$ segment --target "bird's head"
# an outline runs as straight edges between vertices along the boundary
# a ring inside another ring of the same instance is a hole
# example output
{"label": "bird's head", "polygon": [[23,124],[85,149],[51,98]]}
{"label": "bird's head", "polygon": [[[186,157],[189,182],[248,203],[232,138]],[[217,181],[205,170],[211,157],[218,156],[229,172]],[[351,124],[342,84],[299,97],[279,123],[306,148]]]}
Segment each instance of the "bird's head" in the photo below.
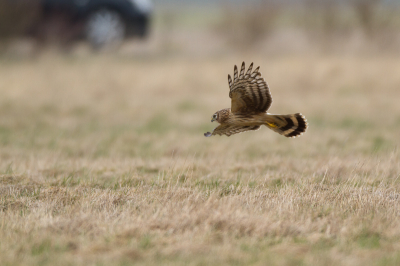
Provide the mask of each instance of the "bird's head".
{"label": "bird's head", "polygon": [[218,115],[219,117],[218,112],[217,112],[215,113],[214,113],[212,117],[211,122],[218,121]]}
{"label": "bird's head", "polygon": [[228,118],[229,114],[229,110],[227,109],[222,109],[224,110],[217,111],[217,112],[213,114],[211,121],[212,122],[217,121],[218,123],[222,123]]}

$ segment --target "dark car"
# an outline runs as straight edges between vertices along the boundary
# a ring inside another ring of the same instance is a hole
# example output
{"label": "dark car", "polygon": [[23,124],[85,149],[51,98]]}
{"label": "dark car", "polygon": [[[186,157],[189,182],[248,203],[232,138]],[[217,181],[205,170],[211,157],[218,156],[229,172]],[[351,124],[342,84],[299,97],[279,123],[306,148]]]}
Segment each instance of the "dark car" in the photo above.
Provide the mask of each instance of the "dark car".
{"label": "dark car", "polygon": [[42,0],[42,14],[41,25],[51,24],[64,25],[56,31],[63,31],[69,37],[86,37],[89,42],[95,47],[101,47],[119,42],[126,37],[136,36],[139,37],[145,37],[148,32],[150,16],[152,11],[152,3],[148,0]]}
{"label": "dark car", "polygon": [[57,42],[61,44],[67,44],[74,40],[84,37],[86,37],[94,47],[100,47],[119,42],[126,37],[134,36],[143,37],[147,35],[152,8],[151,0],[0,0],[0,41],[23,35],[31,36],[40,42],[47,41]]}

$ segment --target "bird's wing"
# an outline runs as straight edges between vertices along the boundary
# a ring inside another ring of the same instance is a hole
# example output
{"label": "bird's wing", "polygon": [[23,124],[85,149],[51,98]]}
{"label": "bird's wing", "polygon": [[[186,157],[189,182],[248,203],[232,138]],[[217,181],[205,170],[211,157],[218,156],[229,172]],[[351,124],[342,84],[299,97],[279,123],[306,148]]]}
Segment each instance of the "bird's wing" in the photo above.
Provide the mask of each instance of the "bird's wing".
{"label": "bird's wing", "polygon": [[266,112],[270,107],[272,102],[272,98],[267,84],[262,77],[258,66],[252,73],[253,63],[252,63],[245,74],[245,64],[243,61],[239,75],[238,70],[235,64],[234,71],[234,75],[233,82],[230,75],[228,75],[228,79],[230,90],[229,96],[231,99],[231,110],[233,113],[262,112]]}
{"label": "bird's wing", "polygon": [[210,132],[205,133],[204,136],[209,137],[215,135],[224,135],[228,136],[239,133],[251,130],[257,130],[261,127],[259,125],[247,126],[240,126],[234,125],[222,124],[220,125],[214,129],[212,133]]}

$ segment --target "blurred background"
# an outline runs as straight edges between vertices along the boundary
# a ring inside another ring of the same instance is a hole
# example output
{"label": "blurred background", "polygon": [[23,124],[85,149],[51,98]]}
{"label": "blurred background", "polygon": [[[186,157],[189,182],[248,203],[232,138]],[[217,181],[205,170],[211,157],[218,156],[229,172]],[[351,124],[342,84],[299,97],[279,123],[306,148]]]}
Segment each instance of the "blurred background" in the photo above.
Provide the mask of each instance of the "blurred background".
{"label": "blurred background", "polygon": [[45,0],[0,0],[0,54],[32,55],[49,47],[56,47],[62,51],[72,52],[87,49],[118,50],[128,54],[155,55],[164,54],[211,55],[241,52],[270,53],[297,53],[321,51],[326,52],[344,52],[399,51],[399,12],[400,0],[297,0],[251,0],[247,1],[233,0],[206,1],[184,0]]}

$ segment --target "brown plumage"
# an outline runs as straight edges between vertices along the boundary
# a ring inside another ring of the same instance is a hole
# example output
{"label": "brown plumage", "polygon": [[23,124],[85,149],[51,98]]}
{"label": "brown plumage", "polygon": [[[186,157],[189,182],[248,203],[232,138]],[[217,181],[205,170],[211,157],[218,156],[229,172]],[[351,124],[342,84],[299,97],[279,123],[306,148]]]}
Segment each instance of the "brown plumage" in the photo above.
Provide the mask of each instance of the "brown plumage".
{"label": "brown plumage", "polygon": [[299,113],[287,115],[273,115],[266,112],[272,104],[272,98],[268,87],[265,81],[262,77],[258,66],[252,73],[253,62],[245,74],[245,64],[243,61],[239,75],[236,64],[234,68],[234,80],[228,74],[228,80],[230,89],[229,96],[231,99],[231,108],[227,108],[216,112],[213,116],[211,122],[216,121],[221,124],[215,128],[212,133],[208,132],[204,134],[207,138],[213,135],[225,135],[229,136],[238,133],[251,130],[258,130],[262,124],[276,132],[287,137],[295,137],[300,135],[306,131],[308,125],[304,116]]}

